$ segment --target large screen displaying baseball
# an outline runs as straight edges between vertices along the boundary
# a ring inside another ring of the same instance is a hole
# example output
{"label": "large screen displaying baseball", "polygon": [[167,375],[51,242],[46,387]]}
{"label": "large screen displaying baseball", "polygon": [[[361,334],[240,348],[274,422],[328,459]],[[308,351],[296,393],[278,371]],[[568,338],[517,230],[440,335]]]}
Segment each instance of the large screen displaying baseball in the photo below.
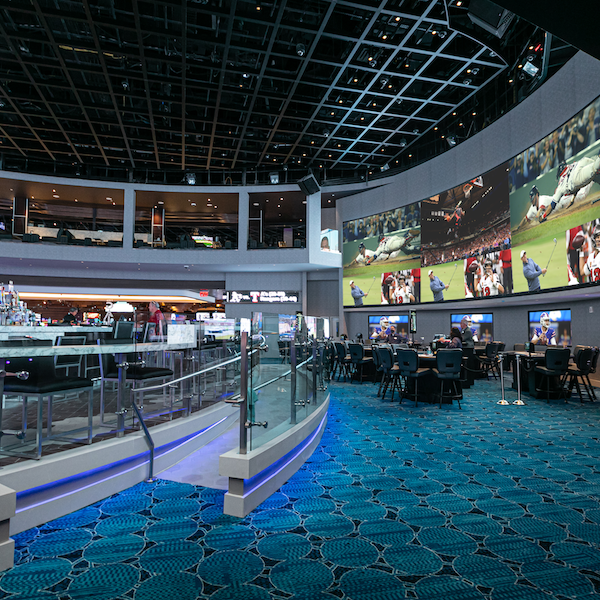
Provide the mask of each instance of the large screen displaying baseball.
{"label": "large screen displaying baseball", "polygon": [[597,284],[600,279],[600,100],[596,99],[566,123],[512,159],[455,187],[402,208],[343,223],[344,306],[408,304],[501,296],[518,293],[526,294],[568,286]]}

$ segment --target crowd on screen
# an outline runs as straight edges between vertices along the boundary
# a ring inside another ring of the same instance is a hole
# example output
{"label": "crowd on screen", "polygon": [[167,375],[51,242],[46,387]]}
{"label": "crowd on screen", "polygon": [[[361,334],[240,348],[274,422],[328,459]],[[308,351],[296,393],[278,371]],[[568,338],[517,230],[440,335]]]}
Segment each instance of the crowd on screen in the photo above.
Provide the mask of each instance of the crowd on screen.
{"label": "crowd on screen", "polygon": [[469,240],[465,240],[457,244],[442,248],[428,248],[422,247],[422,266],[433,265],[445,263],[476,256],[499,250],[509,249],[511,244],[510,239],[510,222],[505,222],[499,227],[492,227]]}
{"label": "crowd on screen", "polygon": [[420,227],[421,216],[419,203],[413,203],[413,204],[400,208],[371,216],[346,222],[344,222],[343,233],[343,242],[349,242],[384,235],[404,229]]}
{"label": "crowd on screen", "polygon": [[520,188],[538,177],[558,167],[561,162],[565,161],[570,162],[571,158],[592,144],[600,139],[600,98],[562,126],[533,146],[518,155],[510,162],[509,185],[510,192]]}

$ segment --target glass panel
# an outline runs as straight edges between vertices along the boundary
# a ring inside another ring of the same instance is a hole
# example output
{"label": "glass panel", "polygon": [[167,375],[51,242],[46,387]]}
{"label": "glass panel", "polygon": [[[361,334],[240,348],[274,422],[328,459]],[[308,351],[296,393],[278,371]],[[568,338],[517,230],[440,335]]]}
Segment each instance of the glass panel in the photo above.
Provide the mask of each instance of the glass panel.
{"label": "glass panel", "polygon": [[196,249],[216,248],[237,249],[238,241],[238,211],[239,205],[238,194],[216,193],[218,194],[194,193],[190,189],[190,193],[177,193],[157,191],[136,191],[135,236],[135,247],[155,247],[171,249],[177,248]]}
{"label": "glass panel", "polygon": [[[268,351],[254,352],[249,380],[248,420],[258,424],[248,429],[248,451],[252,450],[283,433],[309,416],[327,396],[326,389],[329,378],[329,359],[324,335],[329,319],[280,314],[262,314],[263,334],[269,345]],[[320,368],[326,362],[326,368]]]}
{"label": "glass panel", "polygon": [[321,240],[320,247],[322,251],[331,252],[339,252],[339,231],[332,229],[326,229],[321,231]]}
{"label": "glass panel", "polygon": [[248,249],[279,248],[304,248],[306,244],[306,197],[300,192],[272,192],[268,193],[249,193],[249,230]]}
{"label": "glass panel", "polygon": [[[123,240],[123,217],[124,195],[123,190],[98,189],[61,185],[39,184],[36,193],[27,199],[27,217],[20,232],[28,236],[23,241],[88,246],[110,246],[121,247]],[[6,216],[2,216],[6,233],[12,231]],[[6,206],[0,212],[4,215]]]}

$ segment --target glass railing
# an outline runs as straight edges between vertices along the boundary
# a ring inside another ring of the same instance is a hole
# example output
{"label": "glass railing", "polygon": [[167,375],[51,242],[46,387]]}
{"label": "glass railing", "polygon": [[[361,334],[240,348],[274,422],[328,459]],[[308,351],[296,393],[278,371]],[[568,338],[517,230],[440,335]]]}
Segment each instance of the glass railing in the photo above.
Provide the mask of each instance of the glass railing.
{"label": "glass railing", "polygon": [[[212,334],[201,324],[169,325],[165,340],[152,342],[136,341],[136,329],[148,334],[147,328],[136,325],[135,314],[131,321],[119,321],[117,333],[124,338],[115,339],[115,328],[90,328],[89,339],[77,346],[71,345],[67,336],[58,344],[52,340],[0,340],[0,355],[5,357],[0,374],[0,386],[7,382],[0,418],[0,456],[18,456],[30,458],[71,449],[80,443],[95,443],[143,430],[152,456],[154,447],[152,427],[191,415],[223,401],[240,407],[239,452],[243,454],[257,449],[301,423],[317,410],[326,399],[330,365],[325,337],[332,327],[328,319],[256,313],[251,320],[253,331],[232,337],[229,330],[220,332],[224,339],[212,339],[220,334],[212,327]],[[13,365],[19,373],[23,364],[29,361],[32,380],[38,376],[35,369],[46,368],[39,360],[54,362],[60,356],[86,358],[77,368],[99,369],[98,375],[81,371],[81,375],[94,376],[94,383],[86,388],[93,396],[77,395],[66,389],[56,394],[52,402],[53,426],[43,419],[43,413],[30,410],[24,422],[23,399],[15,387],[10,391],[10,380],[16,381]],[[78,425],[86,424],[75,431],[70,431],[71,417],[76,412]],[[235,322],[234,330],[239,331],[239,322]]]}
{"label": "glass railing", "polygon": [[[317,333],[325,331],[324,318],[308,318],[300,317],[291,323],[289,315],[262,314],[263,331],[259,333],[268,344],[268,348],[256,353],[249,362],[246,443],[247,452],[253,450],[283,434],[312,414],[327,396],[325,392],[328,379],[328,371],[324,368],[325,342],[317,339]],[[240,447],[244,446],[243,440]]]}

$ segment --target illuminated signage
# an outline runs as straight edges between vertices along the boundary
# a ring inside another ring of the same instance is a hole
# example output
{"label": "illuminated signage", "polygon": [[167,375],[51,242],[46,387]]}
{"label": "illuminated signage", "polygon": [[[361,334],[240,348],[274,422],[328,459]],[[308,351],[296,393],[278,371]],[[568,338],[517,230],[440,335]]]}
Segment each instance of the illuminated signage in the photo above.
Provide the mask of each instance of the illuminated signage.
{"label": "illuminated signage", "polygon": [[283,291],[232,291],[228,293],[227,302],[232,303],[298,303],[299,292]]}

